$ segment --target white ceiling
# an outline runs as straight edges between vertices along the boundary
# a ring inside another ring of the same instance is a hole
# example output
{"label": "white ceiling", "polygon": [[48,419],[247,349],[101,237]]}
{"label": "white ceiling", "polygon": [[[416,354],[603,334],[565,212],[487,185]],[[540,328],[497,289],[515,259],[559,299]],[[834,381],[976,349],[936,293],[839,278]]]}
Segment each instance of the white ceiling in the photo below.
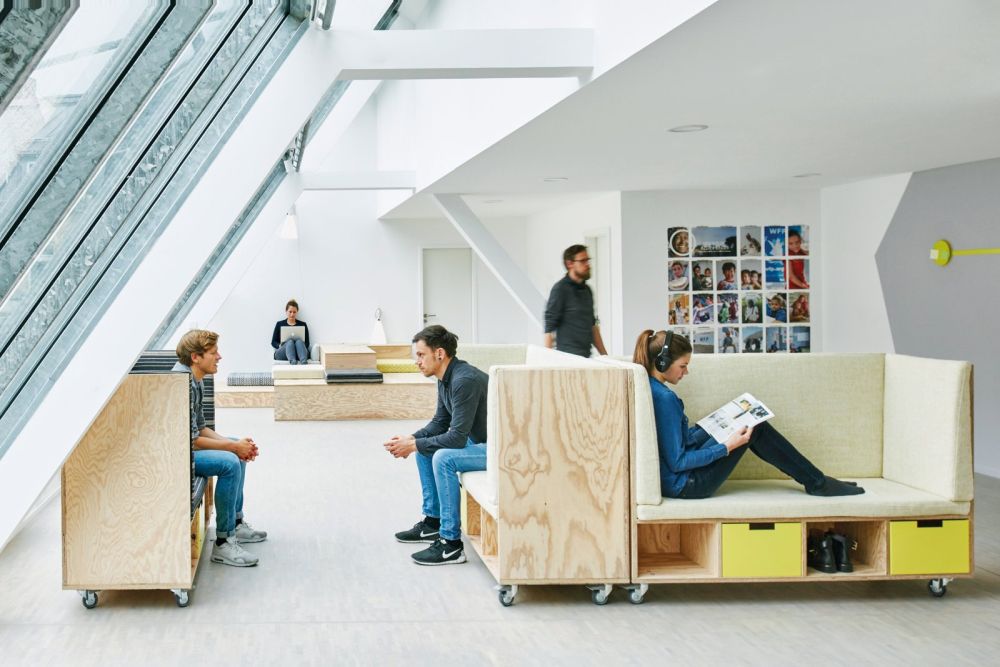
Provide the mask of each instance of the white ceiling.
{"label": "white ceiling", "polygon": [[[721,0],[422,191],[480,193],[472,208],[487,218],[550,208],[581,193],[615,190],[682,189],[815,188],[891,173],[907,172],[1000,156],[1000,2],[981,0],[795,0]],[[418,217],[433,209],[420,192],[386,217]],[[696,133],[670,133],[669,127],[704,123],[710,129]],[[481,204],[487,198],[502,198],[504,206]],[[564,182],[543,182],[554,175],[569,178]],[[822,176],[793,178],[812,171]]]}

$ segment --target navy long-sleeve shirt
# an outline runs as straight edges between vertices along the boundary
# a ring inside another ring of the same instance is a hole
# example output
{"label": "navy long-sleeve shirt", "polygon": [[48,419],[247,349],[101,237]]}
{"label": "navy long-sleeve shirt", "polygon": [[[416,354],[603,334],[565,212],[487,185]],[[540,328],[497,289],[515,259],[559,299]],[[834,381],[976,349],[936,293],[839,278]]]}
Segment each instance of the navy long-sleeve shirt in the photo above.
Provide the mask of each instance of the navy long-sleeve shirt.
{"label": "navy long-sleeve shirt", "polygon": [[544,315],[544,333],[555,333],[556,338],[555,343],[558,350],[590,358],[593,342],[593,327],[598,323],[594,312],[593,295],[588,285],[584,282],[578,283],[572,280],[568,274],[552,286]]}
{"label": "navy long-sleeve shirt", "polygon": [[726,446],[712,438],[699,426],[689,427],[682,400],[670,389],[650,376],[651,390],[659,453],[661,492],[666,497],[678,497],[685,485],[692,470],[703,467],[726,456],[728,452]]}
{"label": "navy long-sleeve shirt", "polygon": [[488,374],[457,358],[452,358],[442,378],[438,383],[438,397],[436,413],[427,425],[413,434],[418,452],[430,456],[438,449],[449,448],[464,448],[469,439],[476,443],[486,443],[487,403]]}
{"label": "navy long-sleeve shirt", "polygon": [[299,326],[304,327],[304,343],[307,353],[310,349],[309,332],[308,327],[305,322],[301,320],[297,320],[295,325],[289,325],[286,319],[282,319],[277,322],[273,330],[271,345],[273,349],[277,350],[280,345],[280,335],[282,326]]}

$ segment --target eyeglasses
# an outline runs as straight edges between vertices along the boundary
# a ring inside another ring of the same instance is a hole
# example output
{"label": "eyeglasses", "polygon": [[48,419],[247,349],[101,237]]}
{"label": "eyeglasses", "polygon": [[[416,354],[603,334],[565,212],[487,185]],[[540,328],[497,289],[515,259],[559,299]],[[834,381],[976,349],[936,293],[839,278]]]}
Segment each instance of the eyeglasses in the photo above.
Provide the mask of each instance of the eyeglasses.
{"label": "eyeglasses", "polygon": [[590,260],[589,256],[588,258],[580,259],[575,259],[571,261],[581,263],[585,264],[589,264],[591,260]]}

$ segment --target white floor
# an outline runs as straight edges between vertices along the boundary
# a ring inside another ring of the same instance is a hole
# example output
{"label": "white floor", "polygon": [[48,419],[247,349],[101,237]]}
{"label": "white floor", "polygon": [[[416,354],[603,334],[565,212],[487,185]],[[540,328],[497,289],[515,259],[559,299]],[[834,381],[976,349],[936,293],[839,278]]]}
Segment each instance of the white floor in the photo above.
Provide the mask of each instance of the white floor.
{"label": "white floor", "polygon": [[273,423],[270,410],[219,410],[220,432],[254,436],[263,450],[247,476],[247,516],[272,536],[266,543],[249,546],[261,556],[260,567],[240,570],[203,561],[189,608],[179,610],[168,592],[104,592],[96,609],[85,610],[75,592],[61,590],[60,505],[54,501],[0,553],[0,665],[149,665],[216,662],[277,665],[346,664],[642,664],[667,661],[695,664],[996,664],[1000,646],[1000,480],[977,476],[975,579],[955,581],[943,599],[930,598],[924,582],[659,586],[650,590],[643,605],[633,607],[618,590],[606,607],[593,606],[583,587],[522,588],[513,608],[499,606],[490,575],[471,552],[469,564],[426,569],[410,563],[409,554],[418,549],[394,542],[392,534],[419,519],[419,487],[413,462],[392,460],[380,446],[386,436],[415,430],[416,422]]}

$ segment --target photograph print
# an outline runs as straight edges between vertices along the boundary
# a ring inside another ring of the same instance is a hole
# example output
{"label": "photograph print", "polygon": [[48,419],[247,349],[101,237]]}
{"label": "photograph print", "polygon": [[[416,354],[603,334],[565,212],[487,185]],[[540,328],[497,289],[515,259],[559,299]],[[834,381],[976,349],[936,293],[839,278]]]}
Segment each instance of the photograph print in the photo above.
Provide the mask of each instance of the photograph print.
{"label": "photograph print", "polygon": [[689,289],[690,286],[688,260],[676,260],[669,261],[669,270],[668,287],[669,291],[681,291]]}
{"label": "photograph print", "polygon": [[735,291],[739,289],[736,260],[716,260],[715,265],[716,289],[721,292],[726,291]]}
{"label": "photograph print", "polygon": [[739,229],[739,235],[740,255],[750,257],[758,257],[762,254],[761,231],[761,227],[757,226],[741,226]]}
{"label": "photograph print", "polygon": [[766,321],[768,324],[775,323],[787,323],[787,293],[783,292],[769,292],[766,296]]}
{"label": "photograph print", "polygon": [[784,327],[768,327],[766,330],[766,349],[768,353],[786,352],[787,348],[787,329]]}
{"label": "photograph print", "polygon": [[764,247],[765,255],[769,257],[779,257],[785,255],[786,241],[786,231],[784,226],[766,226],[764,229]]}
{"label": "photograph print", "polygon": [[809,259],[796,259],[790,257],[787,261],[787,274],[786,276],[789,289],[809,289]]}
{"label": "photograph print", "polygon": [[716,319],[719,324],[735,324],[739,322],[739,295],[734,293],[725,293],[717,295],[717,315]]}
{"label": "photograph print", "polygon": [[742,328],[742,353],[762,353],[764,348],[763,337],[763,328],[759,326],[746,326]]}
{"label": "photograph print", "polygon": [[742,296],[742,322],[745,324],[759,324],[763,322],[762,301],[762,295],[759,293],[747,293]]}
{"label": "photograph print", "polygon": [[736,327],[721,327],[718,333],[718,352],[723,354],[730,353],[737,353],[739,349],[739,329]]}
{"label": "photograph print", "polygon": [[736,256],[737,252],[736,226],[711,227],[707,226],[699,226],[692,229],[694,257],[725,257]]}
{"label": "photograph print", "polygon": [[692,298],[692,324],[709,324],[714,322],[714,299],[712,294],[704,293],[702,294],[694,294]]}
{"label": "photograph print", "polygon": [[784,260],[767,260],[765,263],[765,287],[768,289],[785,289],[786,285],[786,268]]}
{"label": "photograph print", "polygon": [[745,290],[759,290],[763,289],[763,262],[760,260],[741,260],[740,265],[740,289]]}
{"label": "photograph print", "polygon": [[697,354],[710,354],[715,352],[715,328],[711,327],[695,327],[691,339],[693,352]]}
{"label": "photograph print", "polygon": [[791,292],[789,295],[790,308],[789,317],[789,321],[793,323],[805,323],[810,321],[809,296],[809,292]]}
{"label": "photograph print", "polygon": [[806,326],[792,326],[789,341],[789,353],[805,353],[810,352],[810,327]]}
{"label": "photograph print", "polygon": [[703,260],[699,261],[692,261],[691,266],[692,276],[691,281],[693,290],[706,290],[710,291],[714,289],[713,270],[713,262],[710,260]]}
{"label": "photograph print", "polygon": [[690,254],[690,232],[688,228],[684,227],[673,227],[668,229],[668,256],[672,258],[675,257],[688,257]]}
{"label": "photograph print", "polygon": [[685,292],[680,294],[670,294],[668,301],[668,321],[670,325],[675,326],[686,325],[690,324],[690,295]]}
{"label": "photograph print", "polygon": [[803,255],[804,256],[809,254],[808,225],[789,225],[787,235],[787,256]]}

